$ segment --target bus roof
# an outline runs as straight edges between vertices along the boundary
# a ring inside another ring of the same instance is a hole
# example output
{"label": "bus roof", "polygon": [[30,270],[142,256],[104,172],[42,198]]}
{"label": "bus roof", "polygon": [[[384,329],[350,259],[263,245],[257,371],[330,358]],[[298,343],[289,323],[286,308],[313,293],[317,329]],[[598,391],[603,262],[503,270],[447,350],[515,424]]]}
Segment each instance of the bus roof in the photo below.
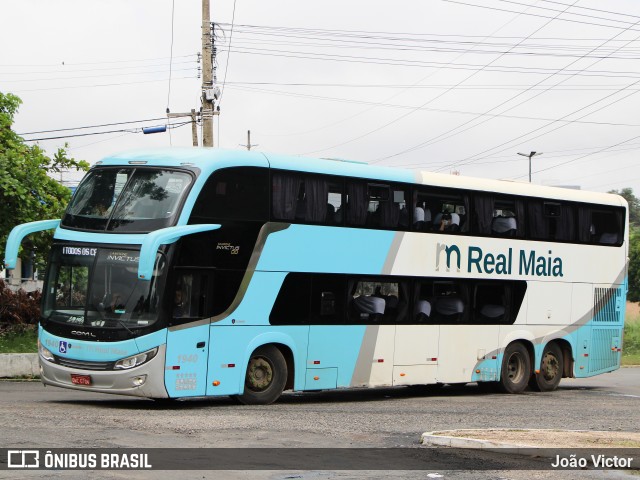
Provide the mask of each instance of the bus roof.
{"label": "bus roof", "polygon": [[372,165],[360,162],[338,159],[323,159],[238,150],[231,150],[196,147],[174,147],[170,148],[144,149],[120,153],[104,158],[96,166],[136,165],[143,161],[148,166],[171,167],[187,166],[196,167],[207,177],[216,169],[234,166],[263,166],[277,169],[342,176],[355,177],[394,182],[425,184],[434,186],[500,193],[523,196],[530,196],[572,201],[626,206],[626,201],[618,195],[557,187],[543,186],[522,182],[443,174],[422,171]]}

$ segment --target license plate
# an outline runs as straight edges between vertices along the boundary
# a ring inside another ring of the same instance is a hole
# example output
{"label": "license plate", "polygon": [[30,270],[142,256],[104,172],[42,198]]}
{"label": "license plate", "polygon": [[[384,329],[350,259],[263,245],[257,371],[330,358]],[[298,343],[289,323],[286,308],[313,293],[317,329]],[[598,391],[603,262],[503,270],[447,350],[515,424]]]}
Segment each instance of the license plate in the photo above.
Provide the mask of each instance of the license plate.
{"label": "license plate", "polygon": [[72,383],[76,385],[89,386],[91,385],[91,379],[90,375],[71,374],[71,379]]}

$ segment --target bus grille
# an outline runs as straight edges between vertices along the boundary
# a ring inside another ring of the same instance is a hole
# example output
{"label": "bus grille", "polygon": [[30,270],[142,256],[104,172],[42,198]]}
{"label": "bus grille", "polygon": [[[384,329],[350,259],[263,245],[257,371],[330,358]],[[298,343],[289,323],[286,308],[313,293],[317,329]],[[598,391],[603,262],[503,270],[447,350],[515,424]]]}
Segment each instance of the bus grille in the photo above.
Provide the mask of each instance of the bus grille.
{"label": "bus grille", "polygon": [[617,323],[622,321],[621,316],[621,310],[622,288],[595,288],[594,299],[594,316],[593,321],[596,322]]}
{"label": "bus grille", "polygon": [[113,370],[114,362],[95,362],[78,360],[66,358],[55,356],[56,363],[60,365],[65,367],[78,369],[83,370],[91,370],[96,371]]}

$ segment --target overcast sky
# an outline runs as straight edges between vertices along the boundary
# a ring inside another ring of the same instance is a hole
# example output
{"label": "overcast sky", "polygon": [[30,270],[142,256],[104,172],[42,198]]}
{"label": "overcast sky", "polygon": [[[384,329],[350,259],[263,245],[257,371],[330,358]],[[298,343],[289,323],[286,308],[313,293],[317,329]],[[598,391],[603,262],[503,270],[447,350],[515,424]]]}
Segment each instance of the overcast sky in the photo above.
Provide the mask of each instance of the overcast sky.
{"label": "overcast sky", "polygon": [[[640,1],[542,0],[439,0],[377,1],[211,0],[217,39],[217,80],[224,93],[214,128],[216,146],[238,150],[246,142],[249,129],[255,150],[310,156],[353,159],[372,163],[492,178],[528,180],[528,160],[516,153],[544,152],[533,159],[533,183],[580,186],[597,192],[632,187],[640,195],[640,168],[637,161],[640,142]],[[0,0],[3,22],[0,31],[0,92],[17,94],[23,101],[14,128],[27,139],[123,130],[112,133],[39,141],[50,154],[67,141],[71,155],[92,163],[109,154],[134,148],[191,145],[191,127],[184,125],[162,134],[144,135],[135,131],[141,127],[166,124],[166,119],[82,129],[77,128],[164,118],[166,108],[181,113],[200,106],[197,53],[201,50],[201,0]]]}

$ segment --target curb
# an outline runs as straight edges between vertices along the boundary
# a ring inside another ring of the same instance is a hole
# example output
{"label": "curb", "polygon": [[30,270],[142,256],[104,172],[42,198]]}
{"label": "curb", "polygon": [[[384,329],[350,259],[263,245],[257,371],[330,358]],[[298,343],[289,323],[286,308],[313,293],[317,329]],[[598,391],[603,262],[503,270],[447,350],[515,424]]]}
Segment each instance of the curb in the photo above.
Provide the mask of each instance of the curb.
{"label": "curb", "polygon": [[[465,449],[477,449],[499,453],[503,453],[516,454],[527,456],[532,456],[532,449],[536,451],[534,456],[553,457],[555,449],[548,447],[537,447],[532,445],[518,444],[477,439],[466,437],[455,437],[443,435],[441,433],[456,432],[461,430],[448,430],[444,431],[425,432],[421,436],[420,444],[430,446],[441,446]],[[539,432],[554,431],[550,429],[529,429],[527,430]],[[513,429],[504,429],[506,431]]]}
{"label": "curb", "polygon": [[6,378],[30,376],[40,376],[40,371],[39,362],[37,353],[9,353],[7,354],[0,354],[0,378]]}
{"label": "curb", "polygon": [[435,432],[426,432],[422,434],[420,443],[423,445],[442,446],[457,448],[468,448],[481,449],[491,451],[498,451],[506,448],[513,449],[523,449],[532,448],[522,445],[517,445],[487,440],[483,440],[464,437],[457,437],[447,436],[440,434],[445,432],[433,431]]}

